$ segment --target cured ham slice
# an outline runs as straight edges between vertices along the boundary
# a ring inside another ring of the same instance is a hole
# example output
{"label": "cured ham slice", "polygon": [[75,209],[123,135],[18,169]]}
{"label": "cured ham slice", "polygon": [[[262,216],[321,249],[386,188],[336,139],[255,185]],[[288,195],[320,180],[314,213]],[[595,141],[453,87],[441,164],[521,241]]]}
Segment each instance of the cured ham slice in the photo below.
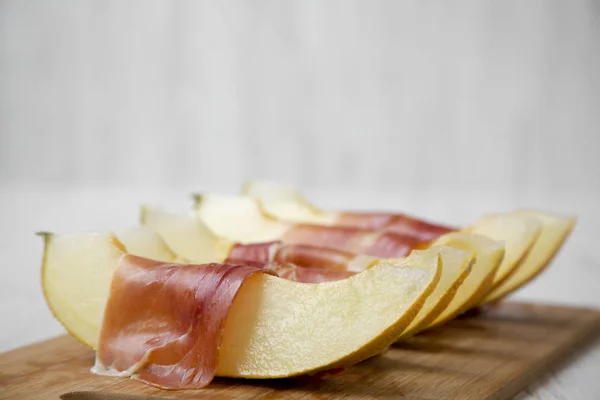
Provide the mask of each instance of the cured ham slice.
{"label": "cured ham slice", "polygon": [[324,282],[342,280],[350,277],[357,273],[355,272],[343,270],[331,270],[319,268],[312,268],[300,267],[292,264],[282,265],[277,264],[270,268],[276,272],[279,277],[297,282],[310,283],[320,283]]}
{"label": "cured ham slice", "polygon": [[311,245],[334,249],[356,254],[363,254],[371,256],[388,258],[405,256],[421,244],[422,240],[413,236],[389,232],[349,227],[316,225],[308,224],[298,224],[292,226],[284,235],[282,239],[284,243]]}
{"label": "cured ham slice", "polygon": [[343,271],[347,270],[350,264],[356,259],[356,255],[349,252],[342,251],[324,247],[319,247],[301,244],[292,245],[288,244],[280,247],[275,254],[273,261],[278,264],[286,264],[290,263],[302,267],[307,267],[319,269],[324,269],[338,271]]}
{"label": "cured ham slice", "polygon": [[230,263],[251,261],[268,264],[273,263],[282,265],[291,264],[301,267],[343,271],[347,270],[350,263],[356,259],[356,255],[352,253],[330,248],[313,246],[302,244],[285,244],[281,241],[272,241],[272,242],[245,244],[237,244],[233,246],[228,257],[225,262]]}
{"label": "cured ham slice", "polygon": [[279,276],[286,279],[306,283],[317,283],[344,279],[356,274],[351,270],[353,265],[360,262],[364,265],[358,270],[366,269],[371,259],[358,258],[352,254],[331,249],[302,245],[283,245],[281,241],[249,244],[238,244],[234,245],[225,263],[237,263],[250,264],[257,267],[271,269]]}
{"label": "cured ham slice", "polygon": [[282,241],[269,241],[271,242],[266,242],[246,244],[238,243],[233,245],[225,262],[228,263],[245,262],[250,261],[265,264],[272,262],[274,254],[281,245]]}
{"label": "cured ham slice", "polygon": [[383,213],[341,212],[333,224],[340,226],[351,227],[375,230],[381,230],[387,232],[405,235],[417,238],[422,242],[428,242],[438,238],[442,235],[457,230],[457,229],[433,223],[403,214]]}
{"label": "cured ham slice", "polygon": [[121,259],[113,277],[108,301],[105,311],[98,347],[95,372],[100,374],[128,376],[155,386],[172,389],[191,389],[205,387],[213,378],[216,371],[219,348],[227,315],[238,290],[246,279],[256,273],[272,273],[267,270],[243,265],[221,264],[189,265],[167,264],[135,256],[127,255]]}

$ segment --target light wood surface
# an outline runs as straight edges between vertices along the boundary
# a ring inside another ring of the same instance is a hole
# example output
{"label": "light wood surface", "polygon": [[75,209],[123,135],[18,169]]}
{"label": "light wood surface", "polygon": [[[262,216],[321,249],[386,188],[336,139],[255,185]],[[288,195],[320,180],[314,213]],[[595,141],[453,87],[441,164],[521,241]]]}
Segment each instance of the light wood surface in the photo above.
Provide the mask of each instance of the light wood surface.
{"label": "light wood surface", "polygon": [[[393,347],[383,355],[336,373],[290,379],[272,380],[249,380],[217,379],[203,390],[172,392],[162,391],[125,378],[101,377],[93,375],[89,370],[94,360],[94,352],[68,336],[64,336],[8,352],[0,355],[0,399],[57,399],[66,392],[93,391],[86,399],[103,399],[107,393],[178,398],[226,398],[249,399],[283,398],[300,399],[344,398],[363,399],[378,397],[414,399],[508,399],[529,385],[550,367],[577,355],[577,350],[597,337],[600,330],[600,311],[590,309],[550,306],[511,302],[505,302],[455,320],[441,328],[421,334],[402,345]],[[71,395],[64,398],[78,400],[76,396]],[[121,396],[110,396],[117,400]]]}

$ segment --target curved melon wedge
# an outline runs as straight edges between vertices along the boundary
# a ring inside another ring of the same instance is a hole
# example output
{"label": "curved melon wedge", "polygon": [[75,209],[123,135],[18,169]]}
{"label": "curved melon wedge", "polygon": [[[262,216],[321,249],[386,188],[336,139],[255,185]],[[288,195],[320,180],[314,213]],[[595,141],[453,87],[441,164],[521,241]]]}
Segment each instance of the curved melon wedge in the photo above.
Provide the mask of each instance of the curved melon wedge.
{"label": "curved melon wedge", "polygon": [[42,263],[41,278],[44,296],[49,307],[56,318],[72,336],[91,347],[96,348],[101,321],[109,291],[114,269],[126,250],[122,243],[112,233],[97,233],[57,236],[51,233],[37,233],[44,238],[44,250]]}
{"label": "curved melon wedge", "polygon": [[299,223],[328,224],[334,223],[338,217],[338,213],[325,211],[318,208],[310,203],[300,192],[297,188],[270,182],[260,181],[246,181],[242,187],[241,194],[252,197],[259,202],[262,212],[278,220]]}
{"label": "curved melon wedge", "polygon": [[125,246],[130,254],[137,255],[156,260],[168,262],[184,262],[180,257],[173,252],[158,233],[148,227],[139,226],[129,228],[117,231],[115,233],[116,238]]}
{"label": "curved melon wedge", "polygon": [[197,214],[213,233],[219,236],[241,243],[265,242],[279,239],[290,229],[290,225],[275,219],[271,218],[263,213],[258,202],[253,198],[246,196],[242,196],[211,194],[194,194],[195,210]]}
{"label": "curved melon wedge", "polygon": [[541,232],[541,223],[537,220],[527,216],[507,214],[494,214],[482,217],[473,224],[461,231],[479,234],[504,243],[505,252],[504,257],[496,272],[492,286],[489,290],[493,291],[507,280],[518,268],[536,242]]}
{"label": "curved melon wedge", "polygon": [[[442,269],[440,280],[418,314],[407,329],[399,336],[398,341],[408,338],[425,329],[442,314],[455,296],[458,290],[468,276],[475,261],[475,254],[471,251],[467,251],[451,246],[433,246],[427,250],[420,250],[422,251],[434,251],[439,253],[441,259]],[[420,251],[414,250],[411,254],[418,255]]]}
{"label": "curved melon wedge", "polygon": [[178,215],[167,212],[159,208],[143,205],[141,209],[140,221],[142,225],[157,232],[171,249],[176,254],[186,260],[191,260],[196,263],[216,262],[225,259],[229,253],[233,243],[225,239],[216,236],[203,221],[192,214],[188,215]]}
{"label": "curved melon wedge", "polygon": [[[389,346],[410,323],[436,284],[440,274],[439,257],[435,250],[420,256],[388,262],[383,262],[368,270],[344,280],[315,284],[299,283],[264,274],[254,275],[242,285],[229,312],[220,349],[217,375],[230,377],[269,378],[292,376],[352,364],[379,353]],[[54,314],[70,333],[91,347],[96,347],[105,303],[107,299],[112,274],[126,250],[112,234],[87,234],[57,237],[46,233],[42,277],[46,299]]]}
{"label": "curved melon wedge", "polygon": [[520,264],[513,274],[494,290],[485,297],[485,302],[497,300],[511,293],[515,290],[521,287],[539,275],[551,261],[557,253],[573,228],[576,220],[574,217],[547,212],[523,210],[512,212],[512,214],[516,215],[534,218],[541,222],[542,226],[540,235],[527,255]]}
{"label": "curved melon wedge", "polygon": [[381,353],[399,336],[418,312],[439,277],[438,256],[431,252],[427,258],[420,257],[413,262],[410,258],[392,263],[383,262],[370,269],[344,280],[315,284],[302,284],[263,274],[252,277],[259,282],[245,284],[239,292],[228,317],[217,371],[219,376],[262,378],[285,377],[350,365]]}
{"label": "curved melon wedge", "polygon": [[473,265],[469,274],[457,290],[455,295],[446,308],[431,322],[427,328],[430,328],[442,324],[459,315],[476,305],[488,292],[493,283],[496,272],[502,262],[504,255],[504,244],[481,235],[459,232],[453,232],[442,236],[434,242],[434,245],[444,245],[456,247],[474,253],[476,257],[476,261]]}

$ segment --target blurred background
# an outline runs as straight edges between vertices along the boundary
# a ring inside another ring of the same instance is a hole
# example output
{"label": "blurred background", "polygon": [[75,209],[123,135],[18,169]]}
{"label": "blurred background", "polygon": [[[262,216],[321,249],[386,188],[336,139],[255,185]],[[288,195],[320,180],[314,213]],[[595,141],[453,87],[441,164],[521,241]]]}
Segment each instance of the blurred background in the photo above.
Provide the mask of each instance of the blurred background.
{"label": "blurred background", "polygon": [[67,232],[114,229],[136,224],[139,203],[148,202],[183,210],[190,207],[190,191],[237,192],[243,179],[263,179],[299,185],[315,203],[332,208],[403,210],[444,222],[465,224],[484,213],[530,206],[580,215],[578,227],[553,267],[516,297],[553,302],[598,305],[598,272],[594,249],[600,217],[600,5],[593,1],[468,1],[460,2],[328,1],[194,2],[120,1],[0,1],[0,234],[2,255],[0,289],[0,314],[9,319],[0,336],[0,351],[63,332],[45,307],[39,283],[41,241],[32,234],[38,230]]}

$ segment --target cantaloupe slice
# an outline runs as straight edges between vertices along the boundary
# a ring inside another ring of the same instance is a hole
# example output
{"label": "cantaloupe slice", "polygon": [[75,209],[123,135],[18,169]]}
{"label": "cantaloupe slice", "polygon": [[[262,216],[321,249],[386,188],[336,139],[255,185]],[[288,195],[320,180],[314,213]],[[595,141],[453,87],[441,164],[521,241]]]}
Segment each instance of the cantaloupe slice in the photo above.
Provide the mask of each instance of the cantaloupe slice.
{"label": "cantaloupe slice", "polygon": [[[476,260],[473,252],[460,249],[456,247],[446,246],[434,246],[425,251],[435,251],[440,254],[442,269],[440,280],[418,314],[407,329],[398,337],[397,342],[408,338],[425,329],[440,316],[452,301],[460,287],[469,274],[473,264]],[[418,254],[418,251],[414,251],[410,254]]]}
{"label": "cantaloupe slice", "polygon": [[169,213],[159,208],[144,205],[141,209],[140,221],[142,225],[157,232],[161,236],[168,246],[176,254],[184,259],[191,260],[196,263],[217,262],[226,258],[232,246],[232,242],[226,239],[216,236],[200,219],[195,217],[194,214],[186,215],[181,215]]}
{"label": "cantaloupe slice", "polygon": [[476,257],[476,261],[473,265],[469,274],[458,288],[454,297],[440,314],[431,322],[427,328],[430,328],[442,324],[461,314],[477,304],[488,292],[493,283],[495,275],[504,257],[504,246],[502,242],[499,242],[482,235],[460,232],[453,232],[442,236],[434,242],[434,245],[443,245],[457,247],[474,253]]}
{"label": "cantaloupe slice", "polygon": [[39,234],[44,238],[44,249],[42,265],[42,285],[45,298],[50,309],[58,320],[70,334],[82,342],[95,348],[98,339],[99,329],[115,265],[126,250],[122,243],[111,233],[99,233],[57,236],[50,233],[44,232]]}
{"label": "cantaloupe slice", "polygon": [[476,233],[504,243],[505,251],[504,257],[495,275],[490,291],[494,290],[505,282],[518,268],[536,242],[541,232],[541,223],[535,219],[527,216],[506,214],[495,214],[483,216],[472,225],[462,230],[464,232]]}
{"label": "cantaloupe slice", "polygon": [[511,293],[515,290],[521,287],[533,279],[542,272],[545,267],[550,263],[561,247],[575,225],[576,219],[571,216],[567,216],[554,213],[530,210],[514,211],[512,214],[535,219],[542,223],[541,231],[539,236],[526,256],[520,263],[519,267],[503,282],[485,297],[485,302],[497,300]]}
{"label": "cantaloupe slice", "polygon": [[125,246],[130,254],[143,256],[151,259],[168,262],[180,262],[181,258],[176,255],[168,246],[159,234],[150,228],[142,226],[138,226],[116,231],[115,234],[116,238]]}
{"label": "cantaloupe slice", "polygon": [[[352,364],[379,353],[392,343],[417,314],[440,277],[439,255],[433,250],[417,257],[381,263],[366,271],[344,280],[315,284],[299,283],[264,274],[258,274],[248,279],[242,286],[229,313],[219,354],[217,376],[260,378],[285,377]],[[126,249],[112,234],[87,234],[68,236],[44,234],[45,244],[42,268],[42,282],[47,302],[57,318],[71,334],[91,347],[96,347],[104,308],[112,275]]]}
{"label": "cantaloupe slice", "polygon": [[263,214],[256,200],[247,196],[237,196],[213,194],[194,195],[196,213],[204,222],[208,228],[218,236],[243,243],[265,242],[279,239],[286,232],[291,228],[289,224],[271,218]]}
{"label": "cantaloupe slice", "polygon": [[262,210],[265,214],[279,220],[288,222],[303,223],[328,224],[334,223],[338,216],[337,212],[322,210],[313,205],[302,195],[298,189],[293,187],[264,181],[248,181],[243,184],[241,194],[253,198],[259,202]]}

